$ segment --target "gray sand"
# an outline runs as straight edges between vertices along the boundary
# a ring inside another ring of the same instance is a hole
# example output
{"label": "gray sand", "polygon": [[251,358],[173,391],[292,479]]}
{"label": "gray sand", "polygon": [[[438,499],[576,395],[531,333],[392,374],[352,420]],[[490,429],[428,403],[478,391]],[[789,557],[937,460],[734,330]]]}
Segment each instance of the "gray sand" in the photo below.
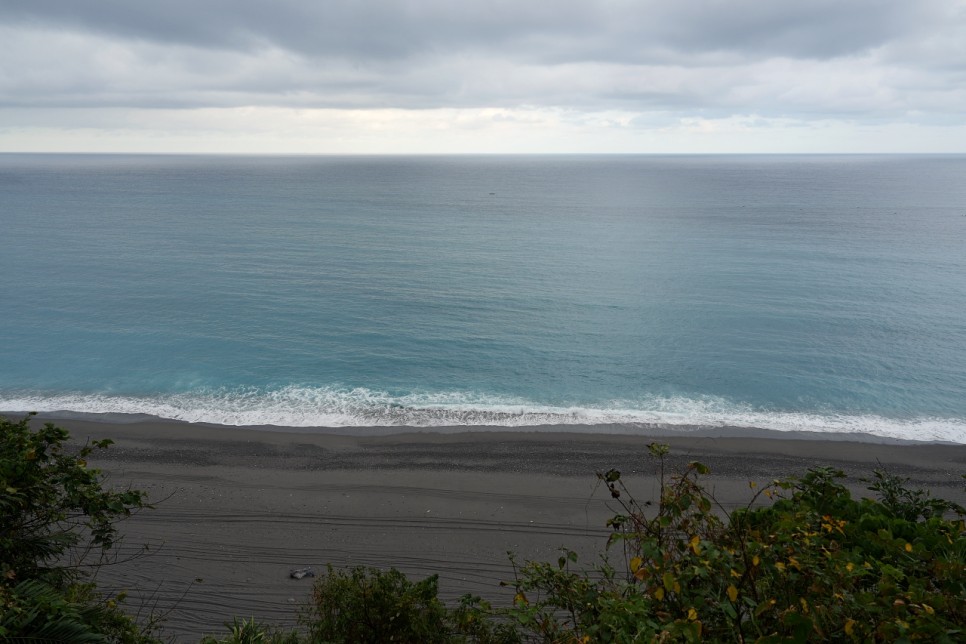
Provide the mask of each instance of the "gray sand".
{"label": "gray sand", "polygon": [[658,430],[639,429],[640,435],[600,435],[573,431],[524,431],[424,432],[345,435],[340,433],[231,428],[159,421],[111,424],[62,419],[75,438],[113,438],[117,444],[91,464],[106,471],[113,485],[145,489],[158,506],[123,523],[125,557],[137,554],[140,543],[151,546],[147,555],[100,571],[98,581],[106,589],[130,589],[129,607],[168,612],[164,635],[195,642],[202,633],[224,632],[220,624],[234,616],[294,624],[296,606],[309,597],[312,579],[290,580],[289,570],[309,566],[320,572],[326,564],[395,567],[417,578],[439,572],[442,598],[452,600],[469,591],[499,602],[509,595],[498,583],[513,578],[507,550],[522,559],[557,559],[561,545],[576,549],[589,564],[602,552],[607,533],[603,523],[613,512],[593,473],[615,467],[622,471],[639,500],[655,498],[655,463],[646,457],[645,445],[655,439],[672,444],[672,465],[698,459],[713,468],[707,484],[727,508],[743,504],[750,496],[748,484],[801,473],[812,465],[834,465],[850,473],[850,486],[860,493],[866,485],[858,480],[879,464],[946,498],[966,502],[960,474],[966,472],[966,445],[883,444],[836,437],[719,430],[657,437]]}

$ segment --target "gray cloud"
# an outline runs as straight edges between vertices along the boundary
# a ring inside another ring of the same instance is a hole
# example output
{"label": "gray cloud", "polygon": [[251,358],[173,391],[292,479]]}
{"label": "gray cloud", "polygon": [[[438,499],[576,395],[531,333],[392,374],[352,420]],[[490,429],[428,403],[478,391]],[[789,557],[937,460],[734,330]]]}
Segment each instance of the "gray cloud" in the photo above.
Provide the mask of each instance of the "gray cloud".
{"label": "gray cloud", "polygon": [[718,0],[638,1],[624,0],[492,1],[484,3],[460,3],[447,0],[408,1],[404,0],[328,0],[324,3],[304,0],[168,0],[162,3],[131,2],[126,0],[7,0],[0,8],[0,17],[9,23],[71,29],[159,43],[248,51],[268,46],[311,56],[341,56],[371,60],[474,50],[499,51],[535,61],[642,61],[666,51],[682,54],[735,52],[744,55],[825,58],[857,53],[881,45],[918,26],[942,16],[945,1],[885,2],[878,0],[814,0],[802,3],[767,0]]}
{"label": "gray cloud", "polygon": [[597,0],[454,2],[450,0],[325,0],[169,0],[151,3],[122,0],[5,0],[0,7],[0,105],[19,107],[228,107],[250,105],[357,108],[413,108],[546,106],[582,110],[669,110],[711,116],[746,114],[799,118],[934,114],[938,120],[965,110],[966,10],[959,0],[814,0],[805,3],[776,0]]}

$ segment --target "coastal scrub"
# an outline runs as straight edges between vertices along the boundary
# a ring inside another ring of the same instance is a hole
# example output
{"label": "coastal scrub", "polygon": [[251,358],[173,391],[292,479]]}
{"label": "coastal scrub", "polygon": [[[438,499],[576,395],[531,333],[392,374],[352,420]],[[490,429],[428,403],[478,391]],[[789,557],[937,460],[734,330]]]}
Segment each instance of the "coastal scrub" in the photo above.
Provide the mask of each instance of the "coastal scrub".
{"label": "coastal scrub", "polygon": [[92,572],[109,559],[118,541],[117,522],[138,509],[149,507],[144,492],[129,489],[117,491],[104,488],[101,471],[87,466],[87,456],[112,444],[110,440],[92,441],[75,452],[67,449],[68,431],[49,423],[34,431],[27,417],[16,423],[0,416],[0,641],[104,642],[155,642],[118,608],[124,597],[100,597],[91,581]]}
{"label": "coastal scrub", "polygon": [[814,468],[800,478],[774,481],[764,487],[751,483],[751,498],[745,507],[729,512],[699,482],[709,468],[693,461],[680,473],[666,478],[663,472],[667,446],[651,444],[648,451],[660,462],[661,489],[657,504],[637,502],[623,484],[620,473],[613,470],[598,475],[620,510],[608,523],[613,531],[607,545],[621,547],[620,564],[575,571],[577,555],[567,552],[557,563],[529,562],[517,570],[515,606],[509,611],[519,625],[539,640],[611,642],[662,641],[962,641],[966,619],[966,511],[960,506],[905,487],[905,481],[877,470],[869,489],[878,493],[881,499],[855,499],[840,481],[845,474],[832,468]]}

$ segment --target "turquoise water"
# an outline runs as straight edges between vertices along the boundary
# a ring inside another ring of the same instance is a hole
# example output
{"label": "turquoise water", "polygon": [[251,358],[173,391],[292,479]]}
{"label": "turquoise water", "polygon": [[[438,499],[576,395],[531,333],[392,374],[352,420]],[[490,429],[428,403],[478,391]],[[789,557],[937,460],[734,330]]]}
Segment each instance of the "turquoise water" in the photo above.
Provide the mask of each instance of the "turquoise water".
{"label": "turquoise water", "polygon": [[725,426],[863,433],[922,440],[966,440],[966,156],[862,156],[239,157],[0,155],[0,296],[5,305],[0,331],[0,409],[145,414],[205,422],[291,426],[645,424],[684,428]]}

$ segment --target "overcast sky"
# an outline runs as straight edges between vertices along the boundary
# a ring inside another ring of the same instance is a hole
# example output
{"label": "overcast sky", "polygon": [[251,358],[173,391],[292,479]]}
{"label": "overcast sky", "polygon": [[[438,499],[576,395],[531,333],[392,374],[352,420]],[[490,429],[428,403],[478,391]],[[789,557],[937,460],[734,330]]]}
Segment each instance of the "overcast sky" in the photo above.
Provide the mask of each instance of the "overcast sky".
{"label": "overcast sky", "polygon": [[607,152],[966,152],[966,0],[153,0],[0,0],[0,151],[264,152],[273,153]]}

